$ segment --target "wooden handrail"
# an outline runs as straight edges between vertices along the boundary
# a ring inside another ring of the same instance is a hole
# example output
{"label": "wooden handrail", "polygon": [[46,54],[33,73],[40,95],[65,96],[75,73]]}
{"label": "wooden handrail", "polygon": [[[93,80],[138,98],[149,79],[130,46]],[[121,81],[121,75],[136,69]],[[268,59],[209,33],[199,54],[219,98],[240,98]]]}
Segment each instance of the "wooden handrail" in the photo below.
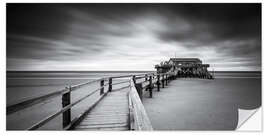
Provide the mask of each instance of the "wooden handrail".
{"label": "wooden handrail", "polygon": [[63,108],[57,112],[47,117],[35,124],[29,128],[27,129],[29,130],[33,130],[38,128],[45,124],[60,114],[66,111],[72,107],[73,106],[77,104],[82,101],[88,97],[92,95],[101,89],[102,88],[99,88],[95,90],[90,93],[82,98],[67,106]]}
{"label": "wooden handrail", "polygon": [[16,112],[29,107],[44,101],[60,95],[64,92],[68,92],[67,91],[66,89],[63,89],[55,92],[49,93],[51,94],[44,95],[34,98],[18,103],[8,106],[6,110],[6,114],[8,115]]}
{"label": "wooden handrail", "polygon": [[[109,89],[106,93],[105,91],[105,95],[112,90],[111,86],[114,85],[120,84],[126,82],[130,82],[128,81],[124,81],[117,83],[112,84],[112,81],[110,81],[114,78],[118,78],[131,77],[131,75],[128,75],[124,76],[116,76],[114,77],[102,78],[88,82],[83,83],[76,85],[68,87],[68,89],[66,88],[63,90],[57,92],[53,92],[57,94],[54,96],[59,96],[61,93],[63,96],[68,93],[70,97],[70,92],[89,84],[100,81],[100,85],[102,85],[97,89],[93,91],[89,94],[80,99],[75,102],[74,103],[65,105],[65,107],[63,103],[63,108],[57,112],[47,117],[28,128],[28,130],[34,130],[41,127],[42,126],[57,116],[63,113],[66,113],[66,111],[70,111],[71,108],[73,106],[77,104],[88,97],[100,90],[100,94],[103,98],[104,92],[104,86],[109,85]],[[63,115],[63,128],[72,127],[71,123],[78,123],[73,121],[75,120],[75,119],[71,121],[70,118],[70,112],[68,112],[66,118],[64,114]],[[126,86],[116,89],[114,90],[120,90],[124,88],[130,87],[130,85]],[[27,100],[26,102],[39,100],[37,99]],[[105,80],[109,80],[109,83],[105,84],[104,83]],[[43,96],[45,99],[49,94]],[[30,105],[29,103],[27,107],[31,106]],[[67,99],[70,100],[70,98]],[[67,120],[64,119],[69,119]],[[36,102],[35,104],[37,104]],[[90,108],[92,108],[91,106]],[[68,122],[65,122],[66,121]]]}
{"label": "wooden handrail", "polygon": [[[50,99],[61,95],[69,91],[65,88],[64,89],[54,92],[44,95],[39,96],[34,98],[23,101],[19,103],[14,104],[7,107],[7,109],[6,114],[8,115],[24,109],[30,107],[34,105]],[[101,79],[97,79],[97,80],[90,81],[83,83],[77,85],[71,86],[71,91],[74,91],[81,87],[87,85],[85,84],[90,84],[98,81]]]}
{"label": "wooden handrail", "polygon": [[125,81],[123,81],[115,83],[112,83],[112,85],[115,85],[125,83],[129,82],[129,80]]}
{"label": "wooden handrail", "polygon": [[102,78],[98,79],[90,81],[83,83],[71,86],[71,89],[77,89],[82,87],[83,86],[96,82],[100,81]]}
{"label": "wooden handrail", "polygon": [[128,95],[129,99],[129,110],[131,115],[130,116],[130,129],[133,130],[145,130],[150,131],[148,130],[153,130],[153,128],[151,124],[150,120],[146,112],[138,94],[136,89],[135,84],[133,79],[130,79],[130,90]]}
{"label": "wooden handrail", "polygon": [[132,76],[134,75],[124,75],[120,76],[115,76],[109,77],[113,79],[118,78],[127,78]]}
{"label": "wooden handrail", "polygon": [[[86,113],[90,111],[103,97],[107,95],[108,92],[119,90],[130,87],[129,96],[129,100],[134,108],[133,107],[133,111],[144,109],[139,114],[135,112],[133,113],[134,117],[135,127],[136,130],[152,130],[151,124],[149,120],[136,90],[135,84],[137,77],[150,78],[146,81],[150,83],[145,86],[152,85],[157,84],[158,77],[163,82],[168,79],[161,78],[161,75],[166,76],[169,74],[146,73],[148,74],[127,75],[117,76],[102,78],[75,85],[67,87],[64,89],[45,95],[39,97],[24,101],[20,103],[7,107],[7,114],[10,114],[46,100],[57,96],[62,95],[62,99],[63,107],[62,109],[49,116],[45,118],[28,128],[28,130],[34,130],[39,128],[57,116],[63,113],[63,128],[68,129],[74,127],[74,124],[78,123]],[[97,102],[91,106],[84,112],[80,116],[75,118],[76,119],[71,120],[71,107],[72,107],[85,99],[98,91],[100,91],[100,96]],[[71,92],[83,87],[87,85],[100,81],[100,87],[93,91],[76,101],[70,104],[70,96]],[[128,83],[129,81],[129,85],[116,89],[112,89],[112,86],[124,83]],[[123,81],[112,83],[112,79],[121,78],[128,78],[130,79],[127,81]],[[104,87],[108,85],[108,89],[105,93]],[[104,81],[108,81],[108,83],[104,83]],[[139,102],[138,99],[136,99],[139,98]]]}

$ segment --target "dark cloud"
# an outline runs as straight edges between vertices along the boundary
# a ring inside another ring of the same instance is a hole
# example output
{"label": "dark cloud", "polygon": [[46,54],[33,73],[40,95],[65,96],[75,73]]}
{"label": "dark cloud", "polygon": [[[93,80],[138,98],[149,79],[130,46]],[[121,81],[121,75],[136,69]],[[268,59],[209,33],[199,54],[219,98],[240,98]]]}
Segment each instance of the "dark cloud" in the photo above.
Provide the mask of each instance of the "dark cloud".
{"label": "dark cloud", "polygon": [[[175,14],[175,18],[181,16],[183,20],[187,21],[191,26],[186,32],[183,32],[173,26],[173,28],[169,29],[163,33],[160,33],[162,39],[167,40],[179,40],[183,41],[192,40],[196,39],[202,42],[210,43],[222,40],[240,40],[244,39],[255,38],[260,39],[261,35],[261,9],[260,4],[187,4],[185,5],[175,6],[171,12]],[[175,22],[176,24],[179,22]]]}
{"label": "dark cloud", "polygon": [[7,4],[7,35],[15,33],[17,34],[26,35],[32,35],[57,39],[61,38],[62,35],[58,33],[65,33],[67,29],[67,22],[68,22],[72,21],[70,17],[65,12],[65,11],[62,6],[56,6],[59,4],[53,4],[55,5],[49,4],[9,4],[11,3]]}
{"label": "dark cloud", "polygon": [[[89,68],[96,68],[100,65],[115,61],[125,63],[127,63],[127,67],[134,66],[133,62],[142,63],[135,66],[140,66],[148,70],[152,70],[152,64],[158,60],[171,57],[174,52],[180,57],[199,57],[213,65],[217,64],[221,71],[223,66],[217,63],[224,61],[223,67],[232,67],[232,70],[237,70],[237,67],[247,67],[243,70],[256,70],[261,68],[261,4],[251,3],[253,4],[222,4],[224,3],[216,4],[207,3],[201,4],[176,3],[168,4],[142,4],[138,3],[128,4],[111,3],[105,4],[94,3],[84,4],[13,4],[9,3],[7,6],[7,69],[19,69],[34,70],[47,69],[46,64],[51,63],[56,64],[53,68],[58,67],[62,69],[61,65],[64,65],[66,69],[73,69],[73,66],[67,67],[71,63],[76,63],[82,67]],[[109,63],[106,70],[110,70],[110,68],[120,68],[115,64]],[[141,62],[137,61],[143,57],[144,58]]]}

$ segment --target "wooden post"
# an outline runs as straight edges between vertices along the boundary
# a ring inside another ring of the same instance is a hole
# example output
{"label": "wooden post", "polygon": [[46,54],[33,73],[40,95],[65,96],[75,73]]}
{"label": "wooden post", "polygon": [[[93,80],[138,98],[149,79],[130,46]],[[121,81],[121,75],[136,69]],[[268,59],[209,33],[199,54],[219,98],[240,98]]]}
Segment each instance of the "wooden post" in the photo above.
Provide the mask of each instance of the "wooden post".
{"label": "wooden post", "polygon": [[101,87],[100,91],[100,95],[104,94],[104,80],[103,78],[100,82],[100,89]]}
{"label": "wooden post", "polygon": [[[148,79],[148,75],[146,73],[145,78],[145,82],[150,81]],[[149,91],[147,90],[150,88],[146,87],[145,91]]]}
{"label": "wooden post", "polygon": [[166,73],[165,77],[165,81],[166,85],[165,83],[166,87],[168,84],[168,75]]}
{"label": "wooden post", "polygon": [[138,83],[137,85],[136,81],[136,77],[134,74],[132,78],[135,86],[138,94],[142,102],[143,98],[142,97],[143,95],[143,90],[142,83]]}
{"label": "wooden post", "polygon": [[214,67],[212,73],[212,78],[214,78],[215,74],[214,69]]}
{"label": "wooden post", "polygon": [[152,76],[150,76],[149,79],[149,95],[151,99],[152,97]]}
{"label": "wooden post", "polygon": [[135,84],[136,89],[139,96],[142,102],[143,99],[142,97],[143,95],[143,90],[142,83],[137,83],[139,84]]}
{"label": "wooden post", "polygon": [[149,80],[148,79],[148,75],[146,73],[145,77],[145,81]]}
{"label": "wooden post", "polygon": [[136,84],[136,76],[134,74],[132,78],[134,82],[134,84]]}
{"label": "wooden post", "polygon": [[[64,113],[63,111],[62,118],[62,122],[63,128],[64,128],[70,124],[71,120],[71,109],[66,110]],[[70,86],[65,88],[68,89],[68,92],[63,94],[62,97],[62,106],[63,108],[69,105],[70,105],[70,100],[71,88]]]}
{"label": "wooden post", "polygon": [[164,80],[165,82],[164,73],[162,76],[162,88],[164,88]]}
{"label": "wooden post", "polygon": [[158,73],[157,78],[157,91],[160,91],[160,75]]}
{"label": "wooden post", "polygon": [[109,82],[107,83],[109,83],[108,90],[110,93],[112,90],[112,78],[109,78]]}

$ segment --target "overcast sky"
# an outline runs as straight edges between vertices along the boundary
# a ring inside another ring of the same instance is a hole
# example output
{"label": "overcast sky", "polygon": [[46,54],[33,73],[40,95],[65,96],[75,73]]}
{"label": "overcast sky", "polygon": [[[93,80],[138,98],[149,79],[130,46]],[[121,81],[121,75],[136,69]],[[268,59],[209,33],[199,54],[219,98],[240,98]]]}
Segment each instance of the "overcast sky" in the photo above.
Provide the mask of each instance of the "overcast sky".
{"label": "overcast sky", "polygon": [[203,63],[207,63],[216,70],[261,70],[261,4],[7,4],[7,70],[154,70],[154,65],[173,57],[197,57],[201,59]]}

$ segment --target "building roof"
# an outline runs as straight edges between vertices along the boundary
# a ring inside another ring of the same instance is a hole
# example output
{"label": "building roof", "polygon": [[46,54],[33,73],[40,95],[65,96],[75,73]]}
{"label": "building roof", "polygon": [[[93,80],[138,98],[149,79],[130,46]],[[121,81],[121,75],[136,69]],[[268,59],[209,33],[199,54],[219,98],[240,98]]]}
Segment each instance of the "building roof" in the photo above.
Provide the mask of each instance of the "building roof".
{"label": "building roof", "polygon": [[190,61],[195,62],[203,62],[198,58],[170,58],[169,62],[170,61],[177,62],[192,62]]}

